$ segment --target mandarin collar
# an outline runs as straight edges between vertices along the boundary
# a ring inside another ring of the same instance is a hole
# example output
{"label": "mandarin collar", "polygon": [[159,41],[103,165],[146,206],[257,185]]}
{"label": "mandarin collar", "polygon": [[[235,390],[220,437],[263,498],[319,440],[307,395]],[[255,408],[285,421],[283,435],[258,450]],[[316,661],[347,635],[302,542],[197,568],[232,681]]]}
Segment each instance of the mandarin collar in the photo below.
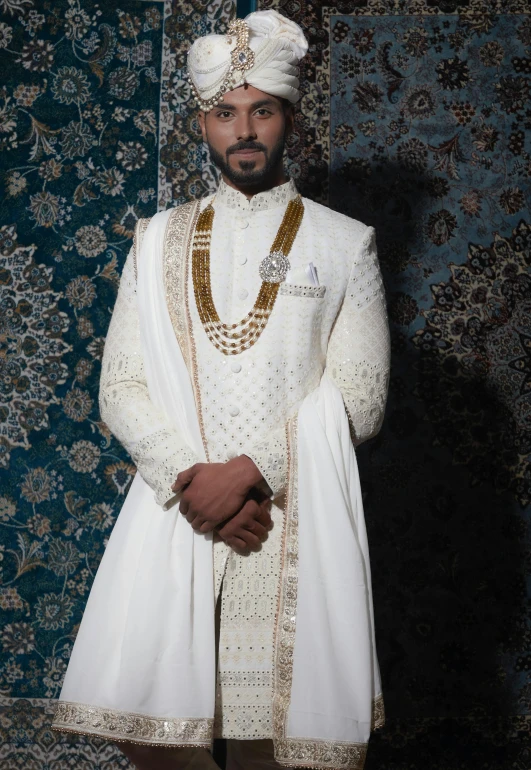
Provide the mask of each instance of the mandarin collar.
{"label": "mandarin collar", "polygon": [[217,202],[230,209],[248,212],[259,211],[271,209],[284,205],[285,206],[299,194],[293,179],[289,179],[287,182],[272,188],[266,191],[255,194],[250,200],[241,192],[231,187],[221,178],[218,189],[215,195],[214,204]]}

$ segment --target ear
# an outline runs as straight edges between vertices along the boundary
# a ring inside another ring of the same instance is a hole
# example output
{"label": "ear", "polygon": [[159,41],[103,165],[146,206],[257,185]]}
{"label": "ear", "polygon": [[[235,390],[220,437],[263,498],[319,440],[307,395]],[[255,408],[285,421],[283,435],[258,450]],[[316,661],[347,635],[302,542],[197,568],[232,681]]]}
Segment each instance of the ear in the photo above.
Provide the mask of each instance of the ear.
{"label": "ear", "polygon": [[198,113],[198,121],[201,129],[202,137],[205,142],[207,141],[206,128],[206,114],[204,111],[200,110]]}

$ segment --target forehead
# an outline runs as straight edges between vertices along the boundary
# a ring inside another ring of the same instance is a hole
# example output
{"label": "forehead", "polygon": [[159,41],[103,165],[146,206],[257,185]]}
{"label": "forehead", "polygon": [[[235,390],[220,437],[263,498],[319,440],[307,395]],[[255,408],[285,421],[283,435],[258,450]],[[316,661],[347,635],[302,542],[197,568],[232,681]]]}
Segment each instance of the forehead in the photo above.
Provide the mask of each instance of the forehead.
{"label": "forehead", "polygon": [[260,101],[267,100],[281,105],[281,100],[277,97],[256,88],[248,84],[245,84],[225,93],[220,101],[220,105],[224,103],[233,105],[237,107],[246,107]]}

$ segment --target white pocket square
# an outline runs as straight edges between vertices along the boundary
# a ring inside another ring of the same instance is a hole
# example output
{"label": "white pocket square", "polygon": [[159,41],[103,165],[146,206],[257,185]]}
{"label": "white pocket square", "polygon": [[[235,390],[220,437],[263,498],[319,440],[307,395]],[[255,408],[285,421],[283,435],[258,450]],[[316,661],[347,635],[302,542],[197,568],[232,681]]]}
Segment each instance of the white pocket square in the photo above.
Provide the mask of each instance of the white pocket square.
{"label": "white pocket square", "polygon": [[320,286],[316,268],[313,263],[309,263],[306,267],[299,267],[290,269],[286,275],[285,282],[302,286],[309,286],[316,287]]}

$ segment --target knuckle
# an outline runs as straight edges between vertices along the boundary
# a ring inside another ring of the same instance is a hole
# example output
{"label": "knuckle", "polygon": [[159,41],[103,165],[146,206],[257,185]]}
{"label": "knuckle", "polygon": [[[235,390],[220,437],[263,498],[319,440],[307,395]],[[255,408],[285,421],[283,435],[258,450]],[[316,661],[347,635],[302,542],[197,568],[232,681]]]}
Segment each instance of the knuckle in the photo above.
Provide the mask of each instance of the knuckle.
{"label": "knuckle", "polygon": [[229,525],[227,525],[221,528],[220,528],[219,532],[225,540],[226,542],[228,538],[229,538],[233,536],[234,527]]}

